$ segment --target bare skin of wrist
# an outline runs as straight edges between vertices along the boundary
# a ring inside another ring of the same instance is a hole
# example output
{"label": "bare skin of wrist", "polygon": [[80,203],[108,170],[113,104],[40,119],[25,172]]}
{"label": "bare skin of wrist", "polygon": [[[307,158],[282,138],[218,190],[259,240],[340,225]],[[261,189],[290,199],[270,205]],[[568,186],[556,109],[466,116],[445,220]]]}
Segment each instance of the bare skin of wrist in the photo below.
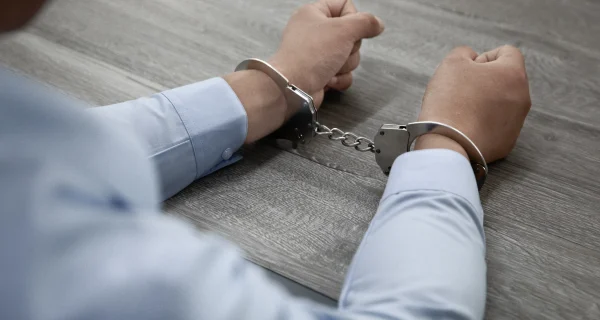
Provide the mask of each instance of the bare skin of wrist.
{"label": "bare skin of wrist", "polygon": [[280,127],[289,116],[286,101],[282,92],[271,78],[263,72],[255,70],[247,70],[228,74],[223,77],[231,87],[244,107],[248,118],[248,131],[245,143],[252,143],[267,135]]}
{"label": "bare skin of wrist", "polygon": [[462,155],[467,159],[469,159],[467,154],[463,147],[459,143],[452,139],[442,135],[430,133],[422,136],[418,138],[415,144],[414,150],[437,149],[446,149],[451,150],[457,152]]}

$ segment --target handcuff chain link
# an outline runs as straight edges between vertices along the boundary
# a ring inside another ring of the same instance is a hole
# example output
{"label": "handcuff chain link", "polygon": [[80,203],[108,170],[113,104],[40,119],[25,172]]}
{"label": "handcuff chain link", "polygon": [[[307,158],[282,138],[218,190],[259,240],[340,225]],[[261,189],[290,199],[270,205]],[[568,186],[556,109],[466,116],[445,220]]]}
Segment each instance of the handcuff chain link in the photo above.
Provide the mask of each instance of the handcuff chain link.
{"label": "handcuff chain link", "polygon": [[367,138],[356,134],[351,132],[344,132],[343,130],[336,128],[330,128],[317,122],[316,124],[315,133],[318,135],[327,135],[330,140],[337,141],[341,141],[342,145],[348,147],[352,147],[356,150],[362,152],[375,152],[375,146],[373,141]]}

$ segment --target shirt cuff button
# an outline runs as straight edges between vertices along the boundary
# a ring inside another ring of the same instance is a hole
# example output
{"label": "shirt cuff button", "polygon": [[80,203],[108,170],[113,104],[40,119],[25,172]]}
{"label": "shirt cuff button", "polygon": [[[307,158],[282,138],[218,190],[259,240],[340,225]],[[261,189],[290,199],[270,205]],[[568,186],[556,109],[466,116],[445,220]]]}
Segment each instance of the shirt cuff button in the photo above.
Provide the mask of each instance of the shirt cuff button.
{"label": "shirt cuff button", "polygon": [[231,149],[232,148],[228,148],[224,150],[222,154],[222,159],[225,160],[229,160],[231,157],[233,153]]}

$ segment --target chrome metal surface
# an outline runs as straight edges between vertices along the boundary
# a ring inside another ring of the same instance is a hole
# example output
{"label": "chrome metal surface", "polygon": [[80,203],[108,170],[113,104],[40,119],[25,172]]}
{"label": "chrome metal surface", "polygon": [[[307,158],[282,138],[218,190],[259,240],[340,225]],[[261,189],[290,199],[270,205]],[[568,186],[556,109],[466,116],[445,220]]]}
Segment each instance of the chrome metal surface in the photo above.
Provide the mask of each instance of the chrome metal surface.
{"label": "chrome metal surface", "polygon": [[286,89],[289,85],[289,80],[275,68],[267,62],[256,58],[253,58],[242,61],[235,69],[235,71],[252,70],[257,70],[262,72],[266,74],[275,81],[278,86],[282,91]]}
{"label": "chrome metal surface", "polygon": [[430,121],[425,121],[423,122],[416,122],[410,123],[406,126],[409,133],[408,147],[410,147],[416,138],[424,134],[433,133],[446,136],[458,142],[465,150],[470,159],[476,178],[479,189],[483,186],[488,172],[488,166],[482,154],[473,141],[460,131],[448,125],[442,123]]}
{"label": "chrome metal surface", "polygon": [[392,124],[386,124],[381,127],[374,140],[377,146],[376,151],[376,161],[385,174],[389,174],[392,165],[396,158],[402,154],[409,151],[411,146],[417,137],[429,133],[434,133],[446,136],[458,142],[465,150],[471,162],[475,175],[478,187],[482,187],[487,176],[488,169],[487,164],[483,156],[477,147],[468,137],[458,130],[443,123],[428,121],[423,122],[414,122],[404,126]]}
{"label": "chrome metal surface", "polygon": [[405,126],[403,126],[392,124],[384,124],[379,130],[374,139],[376,145],[375,154],[376,161],[384,173],[388,175],[396,158],[402,154],[408,151],[409,134]]}
{"label": "chrome metal surface", "polygon": [[308,143],[316,134],[315,130],[317,121],[317,114],[312,97],[308,94],[290,83],[286,77],[268,63],[262,60],[253,58],[242,61],[236,68],[235,71],[250,70],[258,70],[268,75],[277,85],[282,90],[289,108],[297,110],[295,114],[281,127],[269,136],[274,139],[282,139],[291,141],[294,148],[300,143]]}
{"label": "chrome metal surface", "polygon": [[350,132],[344,132],[343,130],[336,128],[330,128],[317,122],[316,121],[315,135],[326,135],[330,140],[337,141],[341,141],[342,145],[348,147],[352,147],[356,150],[362,152],[375,152],[375,145],[372,140],[362,136],[358,136],[357,134]]}

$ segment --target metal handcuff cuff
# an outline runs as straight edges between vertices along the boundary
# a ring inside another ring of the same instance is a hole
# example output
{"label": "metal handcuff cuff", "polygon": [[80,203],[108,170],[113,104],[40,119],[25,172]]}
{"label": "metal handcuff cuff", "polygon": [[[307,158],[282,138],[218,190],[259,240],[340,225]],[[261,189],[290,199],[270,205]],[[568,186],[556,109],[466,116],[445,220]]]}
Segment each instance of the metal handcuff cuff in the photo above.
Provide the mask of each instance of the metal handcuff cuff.
{"label": "metal handcuff cuff", "polygon": [[279,139],[283,139],[291,141],[295,149],[299,143],[308,143],[314,136],[327,135],[330,140],[340,141],[344,146],[351,147],[360,152],[373,152],[377,163],[385,174],[389,175],[393,163],[397,157],[406,152],[410,151],[412,145],[416,138],[427,133],[434,133],[449,137],[459,143],[465,150],[470,159],[479,190],[483,185],[487,176],[488,168],[483,156],[477,147],[468,137],[458,130],[442,123],[429,121],[413,122],[406,125],[386,124],[381,126],[373,141],[365,137],[357,135],[351,132],[345,132],[337,128],[330,128],[318,122],[316,109],[311,96],[289,82],[288,79],[267,62],[257,59],[247,59],[236,67],[235,71],[250,70],[258,70],[268,75],[283,92],[289,107],[299,109],[288,122],[271,135]]}

